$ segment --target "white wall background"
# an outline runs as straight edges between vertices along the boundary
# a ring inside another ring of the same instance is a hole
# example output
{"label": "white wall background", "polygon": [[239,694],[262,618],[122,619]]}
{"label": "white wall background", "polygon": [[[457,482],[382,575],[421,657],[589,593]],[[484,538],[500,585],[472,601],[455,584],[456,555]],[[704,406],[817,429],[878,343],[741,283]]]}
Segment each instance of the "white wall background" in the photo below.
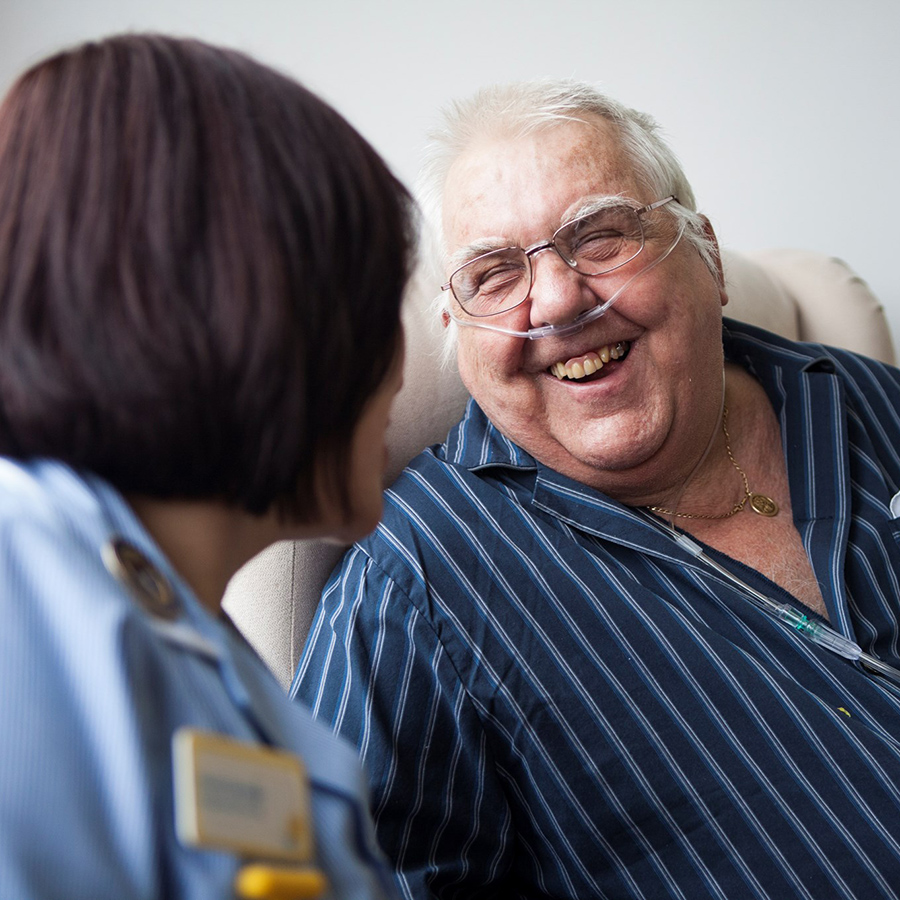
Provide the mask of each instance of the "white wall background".
{"label": "white wall background", "polygon": [[488,82],[549,76],[569,76],[601,83],[614,97],[657,116],[684,164],[703,210],[710,216],[724,245],[738,249],[793,245],[840,255],[863,275],[884,303],[900,344],[900,189],[897,172],[900,149],[900,4],[895,0],[573,0],[417,0],[33,0],[0,0],[0,88],[5,89],[22,68],[62,45],[127,29],[154,30],[194,36],[239,48],[298,77],[340,109],[380,151],[403,179],[412,182],[423,137],[439,106]]}

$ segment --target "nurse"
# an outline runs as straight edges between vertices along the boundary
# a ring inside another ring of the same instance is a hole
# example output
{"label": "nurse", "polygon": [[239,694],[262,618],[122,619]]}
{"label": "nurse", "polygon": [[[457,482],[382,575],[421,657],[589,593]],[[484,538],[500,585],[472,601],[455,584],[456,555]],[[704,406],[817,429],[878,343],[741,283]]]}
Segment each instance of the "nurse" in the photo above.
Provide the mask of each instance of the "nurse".
{"label": "nurse", "polygon": [[367,143],[331,108],[293,81],[235,52],[168,37],[131,35],[90,43],[47,59],[19,77],[0,108],[0,868],[0,896],[17,898],[384,897],[392,891],[373,839],[356,754],[294,705],[220,613],[225,584],[242,564],[275,540],[327,536],[349,542],[372,529],[380,516],[385,423],[401,378],[403,348],[399,309],[412,251],[411,205],[407,193]]}

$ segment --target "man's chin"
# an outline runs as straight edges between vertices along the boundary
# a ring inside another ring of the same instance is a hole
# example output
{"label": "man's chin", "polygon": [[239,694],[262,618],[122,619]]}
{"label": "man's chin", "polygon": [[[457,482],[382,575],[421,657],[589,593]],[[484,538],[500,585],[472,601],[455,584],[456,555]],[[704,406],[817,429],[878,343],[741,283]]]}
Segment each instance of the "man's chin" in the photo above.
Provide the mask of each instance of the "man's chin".
{"label": "man's chin", "polygon": [[[556,432],[560,435],[555,442],[533,450],[525,449],[549,467],[573,479],[608,492],[607,488],[614,489],[615,485],[644,477],[645,472],[649,475],[665,441],[654,430],[630,428],[627,423],[615,419],[604,423],[587,423],[581,426],[570,425]],[[578,440],[572,440],[572,434],[577,434]]]}

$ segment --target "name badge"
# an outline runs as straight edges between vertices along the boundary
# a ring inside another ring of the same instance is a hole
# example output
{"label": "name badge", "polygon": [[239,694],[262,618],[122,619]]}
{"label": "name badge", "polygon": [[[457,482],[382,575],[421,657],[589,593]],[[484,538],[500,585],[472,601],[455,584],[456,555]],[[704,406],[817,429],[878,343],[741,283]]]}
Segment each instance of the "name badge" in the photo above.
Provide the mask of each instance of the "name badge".
{"label": "name badge", "polygon": [[314,857],[308,778],[302,762],[293,754],[209,732],[183,728],[173,735],[173,755],[177,836],[186,845],[238,853],[243,856],[307,863]]}

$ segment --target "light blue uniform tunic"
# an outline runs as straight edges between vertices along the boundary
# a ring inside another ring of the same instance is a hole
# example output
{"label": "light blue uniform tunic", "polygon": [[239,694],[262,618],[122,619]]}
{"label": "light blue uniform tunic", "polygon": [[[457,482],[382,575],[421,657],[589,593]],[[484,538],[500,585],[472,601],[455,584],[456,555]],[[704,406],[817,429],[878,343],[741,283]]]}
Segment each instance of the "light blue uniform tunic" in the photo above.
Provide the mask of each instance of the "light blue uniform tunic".
{"label": "light blue uniform tunic", "polygon": [[[242,861],[230,853],[184,847],[175,835],[171,740],[177,727],[188,726],[290,750],[301,757],[310,775],[317,866],[327,874],[333,898],[394,896],[372,836],[362,776],[355,752],[289,701],[263,665],[228,625],[210,616],[163,556],[119,494],[99,479],[79,476],[59,463],[43,461],[25,466],[0,458],[0,898],[64,898],[68,899],[231,898],[233,879]],[[168,579],[181,606],[181,617],[170,623],[149,613],[105,567],[101,550],[115,536],[130,542]]]}

